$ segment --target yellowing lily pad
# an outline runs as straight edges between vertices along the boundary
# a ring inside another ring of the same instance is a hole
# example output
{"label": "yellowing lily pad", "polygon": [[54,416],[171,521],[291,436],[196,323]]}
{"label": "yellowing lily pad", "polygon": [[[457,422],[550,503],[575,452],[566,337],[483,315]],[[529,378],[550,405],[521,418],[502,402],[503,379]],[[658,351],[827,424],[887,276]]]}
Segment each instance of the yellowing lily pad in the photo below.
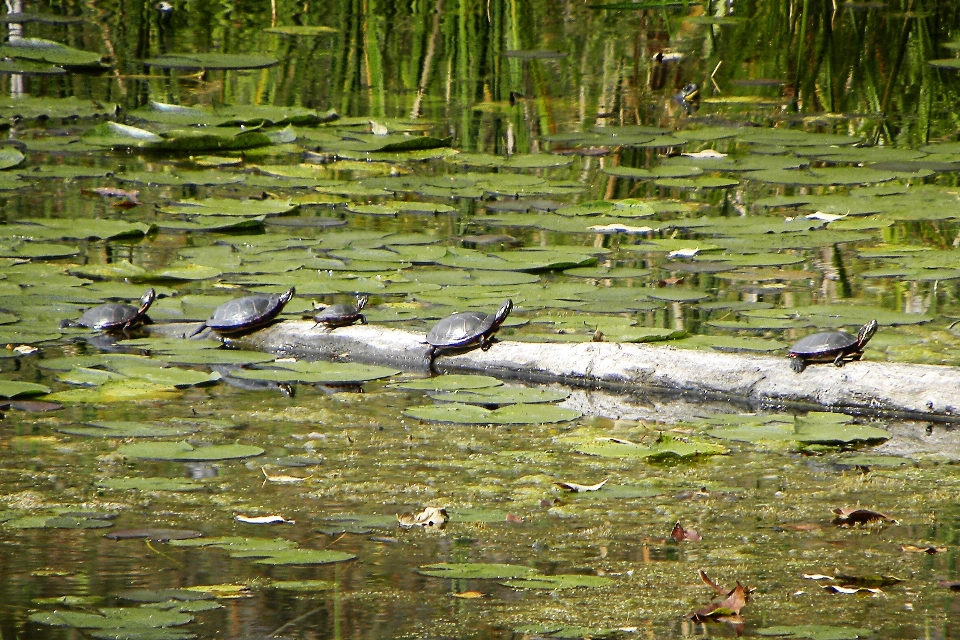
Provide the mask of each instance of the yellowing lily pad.
{"label": "yellowing lily pad", "polygon": [[128,457],[155,460],[188,461],[211,461],[237,459],[258,456],[264,453],[264,449],[256,446],[236,444],[196,447],[186,442],[150,442],[125,445],[118,448],[116,453]]}

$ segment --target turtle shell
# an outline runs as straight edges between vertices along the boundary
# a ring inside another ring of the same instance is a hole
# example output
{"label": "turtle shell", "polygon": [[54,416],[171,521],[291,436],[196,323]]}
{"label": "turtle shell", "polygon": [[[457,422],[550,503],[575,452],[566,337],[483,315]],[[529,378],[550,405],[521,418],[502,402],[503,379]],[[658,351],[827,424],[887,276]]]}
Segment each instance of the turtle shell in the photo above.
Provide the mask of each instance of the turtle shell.
{"label": "turtle shell", "polygon": [[313,317],[315,322],[331,327],[339,327],[351,325],[360,319],[365,325],[366,321],[361,311],[369,298],[366,295],[358,296],[357,304],[344,303],[332,305],[325,308]]}
{"label": "turtle shell", "polygon": [[426,338],[428,343],[437,347],[453,347],[466,346],[480,339],[492,326],[494,316],[481,312],[460,312],[447,317],[439,321],[428,333]]}
{"label": "turtle shell", "polygon": [[859,338],[846,332],[837,331],[833,332],[825,332],[809,335],[796,342],[788,351],[791,355],[809,358],[818,356],[827,357],[835,356],[840,352],[857,346]]}
{"label": "turtle shell", "polygon": [[509,314],[513,306],[512,301],[507,300],[495,314],[490,314],[473,311],[456,313],[441,320],[429,331],[426,337],[427,342],[437,348],[448,348],[465,347],[477,342],[482,342],[496,332]]}
{"label": "turtle shell", "polygon": [[112,331],[131,327],[146,320],[146,313],[155,298],[155,291],[151,288],[142,296],[140,307],[127,304],[115,303],[102,304],[85,311],[74,324],[91,328],[102,331]]}
{"label": "turtle shell", "polygon": [[219,306],[206,322],[206,326],[220,333],[235,333],[264,326],[275,318],[294,295],[296,289],[292,288],[282,294],[261,294],[246,296],[229,301]]}

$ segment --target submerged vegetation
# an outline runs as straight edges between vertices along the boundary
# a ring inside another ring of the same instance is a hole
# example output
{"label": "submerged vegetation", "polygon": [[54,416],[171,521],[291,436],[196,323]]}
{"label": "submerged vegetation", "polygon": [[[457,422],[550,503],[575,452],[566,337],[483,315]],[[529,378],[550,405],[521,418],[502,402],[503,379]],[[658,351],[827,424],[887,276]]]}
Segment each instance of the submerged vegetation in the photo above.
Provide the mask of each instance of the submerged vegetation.
{"label": "submerged vegetation", "polygon": [[875,421],[838,414],[744,414],[735,407],[507,384],[487,376],[416,377],[391,368],[339,362],[310,362],[224,348],[219,341],[142,338],[125,315],[116,336],[69,325],[94,306],[157,297],[147,312],[152,322],[207,319],[219,306],[239,296],[297,290],[282,317],[329,317],[426,330],[455,311],[493,312],[508,298],[515,305],[498,334],[523,341],[666,341],[681,348],[779,354],[804,335],[879,322],[863,359],[960,366],[960,147],[957,118],[960,14],[933,0],[873,2],[558,2],[543,0],[330,0],[320,4],[275,0],[255,6],[181,2],[12,3],[0,63],[0,224],[0,622],[2,637],[186,638],[242,635],[280,637],[710,637],[714,635],[828,639],[956,635],[958,445],[950,427]]}

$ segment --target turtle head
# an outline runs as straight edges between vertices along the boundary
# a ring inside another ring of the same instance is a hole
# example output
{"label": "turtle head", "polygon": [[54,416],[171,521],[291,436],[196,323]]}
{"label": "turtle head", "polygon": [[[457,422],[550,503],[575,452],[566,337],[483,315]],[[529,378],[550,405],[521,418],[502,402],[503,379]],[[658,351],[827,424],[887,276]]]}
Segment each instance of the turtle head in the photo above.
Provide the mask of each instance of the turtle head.
{"label": "turtle head", "polygon": [[369,299],[369,294],[357,294],[357,311],[362,310],[367,303]]}
{"label": "turtle head", "polygon": [[872,337],[876,332],[878,328],[878,323],[876,320],[872,320],[860,328],[858,334],[857,341],[858,347],[863,347]]}
{"label": "turtle head", "polygon": [[156,294],[154,289],[150,287],[143,295],[140,300],[140,304],[139,313],[141,314],[146,312],[155,300]]}
{"label": "turtle head", "polygon": [[493,326],[498,328],[504,322],[512,310],[513,306],[512,300],[508,299],[501,306],[498,310],[495,315]]}
{"label": "turtle head", "polygon": [[295,287],[292,287],[286,291],[279,296],[279,304],[283,305],[287,304],[292,298],[295,294]]}

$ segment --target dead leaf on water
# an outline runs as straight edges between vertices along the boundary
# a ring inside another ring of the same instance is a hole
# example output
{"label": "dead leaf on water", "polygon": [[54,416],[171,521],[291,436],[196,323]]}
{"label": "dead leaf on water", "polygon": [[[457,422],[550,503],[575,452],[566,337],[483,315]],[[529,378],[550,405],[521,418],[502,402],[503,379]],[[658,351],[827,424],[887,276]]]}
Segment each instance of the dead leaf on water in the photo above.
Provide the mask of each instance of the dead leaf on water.
{"label": "dead leaf on water", "polygon": [[897,521],[885,514],[867,509],[855,508],[836,508],[832,511],[838,516],[833,520],[833,524],[846,527],[860,525],[870,524],[875,522],[896,524]]}
{"label": "dead leaf on water", "polygon": [[677,521],[670,535],[671,538],[678,543],[680,543],[686,540],[693,541],[699,541],[703,539],[695,529],[686,529],[681,525],[680,521]]}
{"label": "dead leaf on water", "polygon": [[523,517],[517,516],[508,512],[506,516],[506,521],[512,523],[520,523],[524,522]]}
{"label": "dead leaf on water", "polygon": [[600,490],[609,480],[605,479],[597,484],[589,485],[584,485],[575,483],[561,482],[554,482],[555,485],[565,490],[572,492],[588,492]]}
{"label": "dead leaf on water", "polygon": [[303,477],[279,474],[277,475],[270,475],[267,471],[265,467],[261,467],[261,470],[267,481],[281,483],[294,483],[301,482],[312,476]]}
{"label": "dead leaf on water", "polygon": [[740,611],[747,603],[752,590],[742,586],[738,581],[733,589],[727,591],[709,578],[701,568],[698,573],[702,581],[721,595],[726,595],[720,603],[712,603],[686,616],[690,620],[700,623],[710,621],[723,622],[732,626],[740,633],[746,620],[740,615]]}
{"label": "dead leaf on water", "polygon": [[907,553],[924,553],[932,555],[938,553],[946,552],[946,547],[923,546],[909,545],[900,545],[900,551]]}
{"label": "dead leaf on water", "polygon": [[286,519],[280,515],[276,514],[267,516],[252,517],[239,514],[235,514],[235,520],[241,522],[251,524],[295,524],[295,521]]}
{"label": "dead leaf on water", "polygon": [[954,581],[939,581],[940,586],[946,587],[953,591],[960,591],[960,582]]}
{"label": "dead leaf on water", "polygon": [[426,528],[444,529],[449,518],[447,512],[444,508],[432,507],[426,507],[424,510],[416,514],[409,513],[397,514],[397,518],[399,526],[405,528],[411,528],[415,526],[420,526]]}
{"label": "dead leaf on water", "polygon": [[485,597],[485,594],[477,591],[467,591],[459,593],[451,594],[453,598],[454,597],[464,599],[475,599]]}

